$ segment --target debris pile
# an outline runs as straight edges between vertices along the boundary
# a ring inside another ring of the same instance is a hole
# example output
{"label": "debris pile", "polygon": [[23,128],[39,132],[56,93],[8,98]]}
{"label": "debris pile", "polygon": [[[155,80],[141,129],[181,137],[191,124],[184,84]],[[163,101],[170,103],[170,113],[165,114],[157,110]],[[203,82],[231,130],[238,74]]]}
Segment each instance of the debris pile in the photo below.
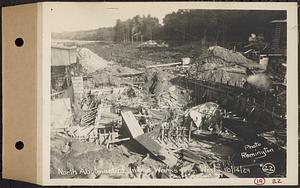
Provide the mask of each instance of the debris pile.
{"label": "debris pile", "polygon": [[188,104],[189,100],[187,100],[189,95],[188,91],[172,84],[171,81],[174,77],[175,76],[163,71],[153,70],[147,72],[145,80],[145,87],[148,92],[149,90],[149,93],[154,95],[157,102],[159,108],[164,109],[172,109],[181,111]]}
{"label": "debris pile", "polygon": [[133,80],[132,77],[134,77],[139,76],[143,74],[143,72],[138,70],[118,65],[119,64],[111,64],[109,65],[103,69],[99,69],[96,71],[88,75],[93,79],[89,80],[91,82],[91,88],[97,87],[101,87],[106,85],[111,86],[119,86],[123,84],[132,84]]}
{"label": "debris pile", "polygon": [[227,49],[219,46],[211,46],[213,47],[209,47],[208,52],[210,56],[215,56],[213,57],[219,58],[224,61],[226,62],[238,64],[254,64],[258,64],[253,61],[249,59],[244,56],[239,52],[234,51],[230,50]]}
{"label": "debris pile", "polygon": [[185,112],[185,116],[186,118],[190,117],[194,123],[194,124],[197,128],[201,128],[203,130],[210,131],[214,131],[219,132],[220,130],[219,126],[221,118],[220,109],[218,104],[212,102],[208,102],[197,106],[195,106],[189,109]]}
{"label": "debris pile", "polygon": [[204,80],[226,84],[239,87],[243,87],[246,82],[248,75],[254,72],[260,72],[264,71],[265,67],[243,56],[241,53],[232,51],[222,47],[218,46],[213,46],[208,49],[208,56],[201,59],[198,59],[194,65],[190,67],[188,76],[192,79]]}
{"label": "debris pile", "polygon": [[[69,76],[72,80],[70,92],[74,94],[69,99],[67,104],[58,97],[53,97],[52,127],[63,129],[51,134],[51,177],[58,178],[64,177],[57,167],[66,171],[75,172],[66,174],[73,178],[175,178],[179,179],[212,177],[217,178],[243,176],[249,177],[250,172],[246,165],[253,165],[239,160],[241,166],[235,167],[235,160],[230,157],[239,155],[240,147],[248,141],[257,137],[259,131],[264,132],[268,127],[252,126],[263,118],[270,122],[280,124],[280,118],[275,120],[263,115],[267,113],[272,114],[271,118],[275,117],[277,108],[267,111],[269,104],[265,100],[273,94],[266,94],[272,85],[267,75],[259,64],[245,57],[241,53],[229,50],[219,46],[214,46],[206,50],[208,56],[196,58],[166,49],[166,53],[148,50],[139,50],[131,43],[131,47],[117,44],[110,46],[106,45],[99,48],[99,54],[103,53],[107,59],[117,60],[113,62],[106,61],[88,49],[83,48],[78,51],[78,62],[85,69],[75,79],[74,75]],[[150,41],[139,46],[138,48],[156,48],[160,43]],[[261,94],[254,97],[255,92],[245,92],[247,84],[254,88],[262,90]],[[272,131],[260,136],[265,138],[274,137]],[[276,139],[282,141],[283,133],[276,133]],[[94,171],[88,173],[77,173],[83,169]],[[152,61],[141,60],[146,57],[153,57]],[[175,56],[185,57],[180,63]],[[276,101],[285,99],[285,92]],[[112,48],[116,48],[117,55],[112,53]],[[237,168],[244,173],[231,171]],[[62,111],[55,111],[57,104]],[[236,110],[242,113],[235,114]],[[251,131],[247,130],[252,125]]]}
{"label": "debris pile", "polygon": [[138,49],[159,49],[168,48],[168,44],[164,43],[166,42],[162,42],[150,40],[148,41],[147,41],[137,46]]}

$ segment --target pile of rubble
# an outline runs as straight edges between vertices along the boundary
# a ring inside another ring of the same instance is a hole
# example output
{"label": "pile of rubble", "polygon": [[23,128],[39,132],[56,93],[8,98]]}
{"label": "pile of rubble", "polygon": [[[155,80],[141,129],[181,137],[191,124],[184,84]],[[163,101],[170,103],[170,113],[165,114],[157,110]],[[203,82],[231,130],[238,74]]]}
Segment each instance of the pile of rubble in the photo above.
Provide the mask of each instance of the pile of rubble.
{"label": "pile of rubble", "polygon": [[[76,97],[73,108],[67,107],[64,113],[69,115],[72,110],[74,121],[68,121],[73,117],[69,116],[61,122],[53,122],[53,127],[59,124],[73,125],[69,127],[62,127],[63,131],[53,137],[54,142],[58,142],[58,136],[63,136],[64,143],[59,143],[63,150],[54,145],[50,151],[54,153],[51,163],[59,163],[63,166],[72,166],[76,168],[85,168],[108,169],[105,163],[112,163],[113,168],[126,168],[127,171],[118,175],[109,173],[108,177],[127,178],[193,178],[230,176],[223,171],[225,170],[215,165],[221,164],[224,157],[234,154],[233,147],[227,146],[236,141],[235,134],[223,125],[223,113],[220,105],[213,100],[208,99],[202,104],[191,104],[191,91],[176,84],[176,78],[180,74],[192,79],[205,80],[243,87],[246,81],[258,88],[270,88],[270,81],[261,74],[250,75],[264,70],[259,65],[246,58],[240,53],[231,51],[221,47],[216,46],[208,49],[208,56],[202,59],[197,59],[190,63],[190,59],[185,63],[172,62],[155,65],[142,70],[126,67],[116,63],[107,62],[87,49],[82,49],[78,52],[79,62],[85,70],[81,76],[83,84],[79,88],[84,88],[84,95]],[[95,173],[88,178],[106,178],[103,173]],[[79,166],[75,162],[84,159],[84,155],[88,155],[88,163],[83,163]],[[102,151],[110,156],[115,156],[114,161],[102,156]],[[209,94],[204,88],[205,96]],[[86,147],[86,150],[82,151],[82,146]]]}
{"label": "pile of rubble", "polygon": [[194,123],[194,124],[197,128],[201,128],[204,130],[211,130],[211,132],[214,128],[218,129],[213,131],[219,132],[220,130],[221,129],[215,125],[219,125],[219,124],[221,120],[220,108],[218,104],[211,102],[206,102],[208,103],[201,104],[193,107],[187,110],[186,109],[185,116],[186,118],[190,117]]}
{"label": "pile of rubble", "polygon": [[144,42],[136,47],[139,49],[161,49],[168,48],[168,44],[167,44],[164,42],[150,40],[145,42]]}
{"label": "pile of rubble", "polygon": [[239,52],[234,51],[224,48],[220,46],[211,46],[213,47],[209,47],[208,52],[210,56],[218,57],[219,58],[226,62],[238,64],[245,64],[246,66],[250,64],[254,64],[255,62],[249,59],[244,56]]}
{"label": "pile of rubble", "polygon": [[266,67],[255,62],[243,56],[241,53],[229,50],[225,48],[218,46],[213,46],[208,49],[208,56],[196,60],[196,62],[189,68],[187,76],[192,79],[214,81],[212,82],[217,82],[234,86],[241,87],[245,84],[248,76],[254,73],[264,72]]}
{"label": "pile of rubble", "polygon": [[190,93],[186,90],[177,86],[172,84],[171,81],[174,77],[175,76],[168,73],[169,72],[154,70],[148,70],[148,71],[145,76],[145,88],[149,93],[154,95],[157,102],[158,107],[161,109],[173,109],[181,111],[184,109],[189,102],[188,98]]}
{"label": "pile of rubble", "polygon": [[118,87],[123,84],[124,85],[132,85],[133,83],[133,79],[131,78],[135,77],[135,78],[143,74],[143,72],[135,69],[133,69],[126,67],[121,66],[117,64],[111,64],[106,67],[102,69],[98,69],[98,70],[87,75],[88,79],[87,81],[89,85],[88,87],[93,88],[102,87],[107,85],[110,86],[116,86]]}

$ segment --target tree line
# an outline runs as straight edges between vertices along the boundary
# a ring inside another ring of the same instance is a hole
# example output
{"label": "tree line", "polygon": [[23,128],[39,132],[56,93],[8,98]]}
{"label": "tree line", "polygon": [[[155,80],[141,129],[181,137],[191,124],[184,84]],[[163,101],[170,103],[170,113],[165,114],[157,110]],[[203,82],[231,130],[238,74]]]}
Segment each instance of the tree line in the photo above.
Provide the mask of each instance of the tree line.
{"label": "tree line", "polygon": [[129,42],[153,40],[175,41],[182,42],[199,41],[203,43],[208,41],[217,43],[230,41],[235,42],[247,42],[250,33],[263,34],[267,42],[271,37],[273,29],[269,21],[280,19],[286,19],[286,11],[246,10],[219,10],[197,9],[190,9],[184,10],[182,9],[166,15],[163,19],[163,23],[160,23],[158,18],[149,15],[145,16],[138,15],[130,19],[123,21],[118,19],[114,27],[101,28],[88,31],[81,31],[62,33],[53,33],[52,36],[55,39],[95,40],[122,42]]}
{"label": "tree line", "polygon": [[286,11],[271,11],[249,10],[209,10],[205,9],[201,10],[197,9],[188,9],[186,10],[179,10],[166,15],[163,20],[163,24],[160,24],[158,18],[152,17],[151,15],[143,16],[138,15],[125,21],[117,20],[116,24],[113,29],[115,30],[114,42],[142,41],[154,39],[155,40],[166,40],[187,42],[192,41],[200,41],[204,43],[207,41],[219,42],[226,41],[247,41],[250,33],[260,33],[264,35],[267,41],[269,40],[272,29],[270,21],[277,19],[286,19]]}
{"label": "tree line", "polygon": [[124,42],[133,41],[139,41],[155,39],[159,38],[161,32],[162,26],[159,22],[159,19],[151,16],[152,15],[143,16],[137,15],[131,19],[125,20],[127,21],[122,21],[118,19],[114,28],[115,33],[114,40],[115,42],[119,42],[124,41]]}

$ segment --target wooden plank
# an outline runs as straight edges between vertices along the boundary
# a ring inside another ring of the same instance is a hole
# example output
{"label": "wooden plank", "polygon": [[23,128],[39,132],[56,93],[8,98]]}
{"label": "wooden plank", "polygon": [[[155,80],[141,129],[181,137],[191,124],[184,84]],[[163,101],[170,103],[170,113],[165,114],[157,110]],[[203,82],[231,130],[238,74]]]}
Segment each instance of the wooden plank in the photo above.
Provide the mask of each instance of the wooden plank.
{"label": "wooden plank", "polygon": [[131,111],[125,111],[127,112],[121,111],[121,114],[126,125],[129,130],[130,133],[133,138],[134,138],[143,134],[144,134],[144,131],[143,130],[136,119]]}
{"label": "wooden plank", "polygon": [[94,129],[94,127],[92,126],[90,127],[81,127],[78,129],[77,130],[75,134],[76,136],[83,137],[87,137]]}
{"label": "wooden plank", "polygon": [[130,138],[129,137],[125,137],[127,138],[117,139],[109,141],[110,144],[115,143],[126,141],[130,140]]}
{"label": "wooden plank", "polygon": [[182,62],[176,62],[174,63],[159,64],[146,66],[146,68],[150,68],[161,67],[173,66],[178,65],[182,65]]}
{"label": "wooden plank", "polygon": [[154,155],[157,156],[159,155],[160,151],[162,148],[159,144],[146,135],[144,134],[142,135],[141,135],[135,138],[136,141],[142,145],[149,151]]}
{"label": "wooden plank", "polygon": [[162,162],[169,166],[170,167],[174,166],[177,162],[177,158],[173,155],[164,149],[156,142],[145,134],[144,133],[141,127],[138,123],[133,114],[131,111],[125,111],[127,112],[122,111],[121,114],[125,123],[128,128],[131,135],[134,139],[154,156]]}
{"label": "wooden plank", "polygon": [[164,163],[170,167],[171,167],[175,166],[177,162],[177,158],[174,155],[163,148],[156,142],[145,134],[144,134],[134,138],[134,139],[146,149],[154,156],[159,160]]}
{"label": "wooden plank", "polygon": [[79,77],[72,77],[72,81],[74,92],[75,93],[83,93],[84,88],[83,81],[83,77],[81,76],[77,76]]}
{"label": "wooden plank", "polygon": [[51,93],[51,97],[54,96],[59,95],[64,93],[66,91],[59,91],[61,92]]}
{"label": "wooden plank", "polygon": [[196,163],[206,163],[206,158],[191,151],[184,149],[182,149],[181,152],[185,160]]}

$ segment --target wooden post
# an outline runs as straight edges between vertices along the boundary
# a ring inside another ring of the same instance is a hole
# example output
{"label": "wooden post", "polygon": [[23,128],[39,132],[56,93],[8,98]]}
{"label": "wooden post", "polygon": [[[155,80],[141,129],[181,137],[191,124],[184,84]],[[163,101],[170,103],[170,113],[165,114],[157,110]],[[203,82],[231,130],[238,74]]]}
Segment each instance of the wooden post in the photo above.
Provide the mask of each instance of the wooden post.
{"label": "wooden post", "polygon": [[114,132],[114,127],[112,126],[111,132],[111,136],[109,137],[111,137],[110,140],[113,140]]}
{"label": "wooden post", "polygon": [[192,126],[193,122],[191,121],[189,129],[188,142],[192,141],[191,140],[191,134]]}
{"label": "wooden post", "polygon": [[164,136],[164,126],[162,126],[161,135],[161,139],[163,142]]}
{"label": "wooden post", "polygon": [[180,127],[176,126],[176,136],[177,144],[179,141],[179,128]]}
{"label": "wooden post", "polygon": [[103,132],[104,130],[103,139],[103,145],[106,137],[106,129],[104,127]]}
{"label": "wooden post", "polygon": [[107,139],[107,144],[106,145],[107,149],[110,149],[110,141],[111,140]]}
{"label": "wooden post", "polygon": [[101,136],[102,138],[101,132],[101,128],[99,128],[98,131],[98,135],[99,145],[101,145]]}

